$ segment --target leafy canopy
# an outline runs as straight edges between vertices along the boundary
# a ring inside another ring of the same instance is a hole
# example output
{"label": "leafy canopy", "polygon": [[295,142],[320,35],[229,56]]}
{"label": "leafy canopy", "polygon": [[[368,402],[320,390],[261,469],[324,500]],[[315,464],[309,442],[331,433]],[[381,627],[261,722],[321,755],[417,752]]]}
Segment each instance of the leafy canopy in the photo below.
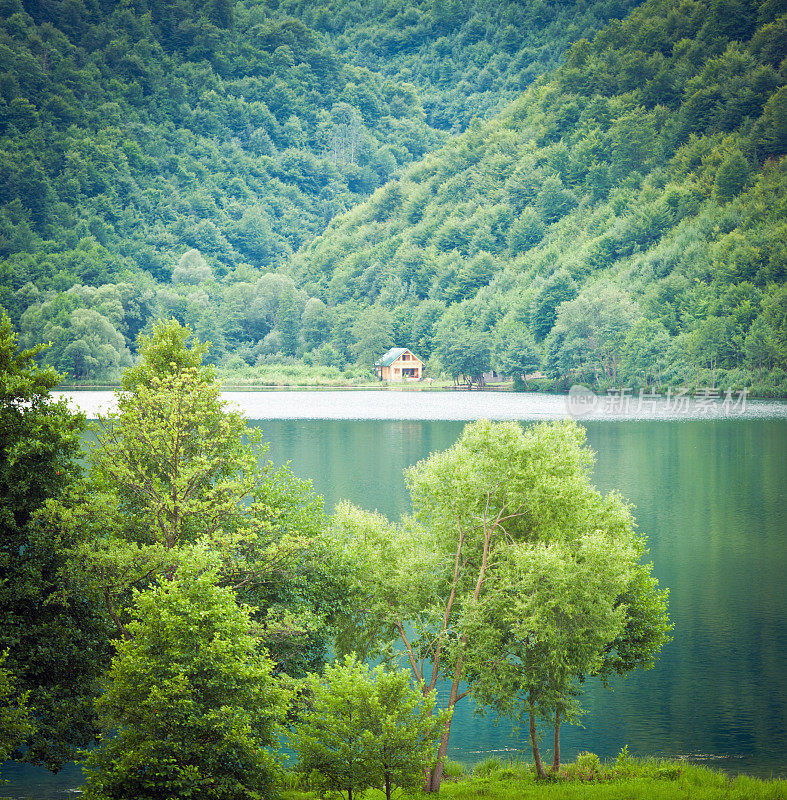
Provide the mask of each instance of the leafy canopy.
{"label": "leafy canopy", "polygon": [[89,753],[85,761],[89,799],[104,800],[134,797],[143,800],[160,799],[163,786],[169,796],[230,800],[270,796],[274,783],[275,764],[271,751],[289,696],[281,683],[272,678],[273,664],[254,635],[250,608],[239,605],[232,589],[219,585],[220,559],[198,544],[184,554],[173,577],[135,594],[129,627],[130,639],[119,642],[107,678],[109,686],[98,702],[103,735],[99,747]]}

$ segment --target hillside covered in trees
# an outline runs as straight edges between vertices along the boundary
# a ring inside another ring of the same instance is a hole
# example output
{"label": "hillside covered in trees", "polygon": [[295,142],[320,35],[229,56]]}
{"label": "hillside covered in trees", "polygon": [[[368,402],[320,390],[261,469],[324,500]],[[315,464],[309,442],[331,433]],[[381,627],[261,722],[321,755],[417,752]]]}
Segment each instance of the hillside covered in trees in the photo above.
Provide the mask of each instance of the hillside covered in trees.
{"label": "hillside covered in trees", "polygon": [[[3,0],[0,7],[0,300],[29,342],[53,341],[46,358],[73,377],[107,380],[128,362],[137,334],[160,316],[176,316],[213,341],[212,359],[220,361],[233,352],[247,361],[278,355],[293,356],[301,346],[287,331],[287,321],[304,315],[325,335],[324,305],[309,300],[286,279],[272,275],[291,254],[325,228],[327,223],[446,140],[445,126],[429,123],[417,86],[368,64],[320,20],[360,17],[359,5],[334,8],[310,5],[303,22],[295,11],[278,4],[224,0],[118,3],[89,0]],[[472,27],[477,61],[492,54],[498,32],[489,9],[479,18],[491,30],[482,32],[473,3],[447,11],[437,3],[416,9],[423,41],[459,48]],[[571,34],[596,30],[611,15],[625,13],[633,2],[583,3],[582,26],[563,32],[564,4],[544,2],[538,30],[555,30],[558,41],[568,45]],[[506,75],[525,83],[548,65],[539,51],[524,46],[530,34],[508,43]],[[456,85],[474,74],[467,59],[446,63],[442,79]],[[394,35],[401,28],[397,14],[376,3],[376,30]],[[462,24],[444,26],[445,14],[459,13]],[[282,332],[263,345],[278,319]],[[476,98],[465,94],[465,117]]]}
{"label": "hillside covered in trees", "polygon": [[604,386],[760,384],[764,391],[784,392],[787,340],[785,149],[787,145],[784,43],[787,39],[787,18],[774,3],[648,1],[622,23],[612,22],[594,40],[575,43],[564,66],[529,89],[499,116],[469,129],[335,222],[292,261],[293,274],[304,288],[337,308],[358,308],[366,338],[406,345],[455,374],[475,374],[494,365],[507,374],[524,374],[540,368],[563,386],[578,379]]}
{"label": "hillside covered in trees", "polygon": [[491,367],[516,376],[542,369],[557,387],[578,379],[603,385],[755,385],[764,393],[784,393],[787,356],[785,276],[785,13],[778,0],[663,0],[572,3],[438,0],[387,3],[220,0],[198,3],[152,0],[120,4],[95,0],[2,0],[0,43],[0,300],[29,345],[52,341],[43,358],[74,379],[112,381],[131,360],[136,336],[161,316],[173,316],[213,342],[211,360],[237,372],[279,362],[364,370],[392,343],[411,347],[437,371],[467,376]]}

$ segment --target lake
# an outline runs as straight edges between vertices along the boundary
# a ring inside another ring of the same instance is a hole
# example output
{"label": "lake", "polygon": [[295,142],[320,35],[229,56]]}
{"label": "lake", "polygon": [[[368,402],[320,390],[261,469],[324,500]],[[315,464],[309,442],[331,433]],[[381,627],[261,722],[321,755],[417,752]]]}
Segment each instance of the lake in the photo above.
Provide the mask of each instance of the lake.
{"label": "lake", "polygon": [[[633,754],[688,758],[728,770],[766,776],[787,775],[787,495],[787,403],[749,401],[745,409],[726,413],[701,407],[605,415],[600,408],[583,419],[597,459],[593,480],[603,490],[617,489],[635,505],[638,527],[648,538],[656,575],[670,590],[670,613],[676,628],[654,669],[617,680],[611,693],[592,681],[586,688],[584,728],[565,726],[562,741],[566,760],[585,749],[611,759],[625,744]],[[531,420],[567,416],[566,397],[468,392],[323,392],[228,393],[262,429],[275,462],[290,460],[295,473],[312,479],[330,509],[342,498],[395,517],[409,509],[401,470],[433,452],[450,446],[461,432],[464,420],[479,417]],[[449,756],[472,763],[489,755],[527,755],[526,732],[512,737],[512,724],[475,716],[469,700],[457,706]],[[52,777],[44,771],[9,765],[2,774],[11,781],[3,793],[16,797],[56,798],[80,784],[76,767]],[[109,393],[84,392],[67,395],[90,415],[109,406]]]}

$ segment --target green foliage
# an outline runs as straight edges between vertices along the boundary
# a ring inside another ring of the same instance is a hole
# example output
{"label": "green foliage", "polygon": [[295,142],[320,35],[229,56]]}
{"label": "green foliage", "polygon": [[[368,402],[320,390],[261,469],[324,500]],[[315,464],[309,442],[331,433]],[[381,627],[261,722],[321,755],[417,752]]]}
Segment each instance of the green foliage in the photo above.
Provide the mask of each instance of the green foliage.
{"label": "green foliage", "polygon": [[276,315],[276,329],[279,336],[279,348],[285,356],[294,356],[298,350],[298,331],[300,323],[300,315],[296,306],[292,290],[283,292],[280,298]]}
{"label": "green foliage", "polygon": [[460,777],[466,773],[465,766],[460,762],[450,759],[445,759],[444,764],[444,776],[447,778],[455,779]]}
{"label": "green foliage", "polygon": [[552,329],[555,323],[558,308],[562,303],[573,299],[577,293],[577,287],[575,282],[565,270],[558,270],[540,284],[530,310],[530,326],[537,341],[542,341]]}
{"label": "green foliage", "polygon": [[525,325],[514,318],[504,321],[497,327],[491,360],[494,368],[500,375],[513,376],[524,383],[527,374],[536,371],[541,363],[542,356],[533,336]]}
{"label": "green foliage", "polygon": [[[756,335],[747,361],[743,344],[762,306],[784,282],[784,140],[777,123],[784,100],[784,76],[772,46],[785,21],[773,8],[757,16],[749,7],[738,9],[741,25],[722,23],[711,0],[678,9],[674,0],[649,0],[622,22],[612,22],[592,39],[573,44],[565,64],[532,86],[493,120],[475,123],[397,179],[402,201],[384,220],[375,217],[371,203],[353,208],[291,261],[308,291],[325,291],[333,304],[406,305],[441,302],[448,308],[434,326],[444,347],[435,349],[441,367],[454,376],[462,374],[460,345],[451,351],[453,339],[475,345],[487,335],[503,344],[512,337],[511,317],[523,322],[522,299],[528,297],[530,329],[538,343],[545,341],[541,366],[558,386],[569,380],[584,380],[599,386],[709,385],[721,379],[741,381],[767,392],[782,379],[785,363]],[[600,301],[587,303],[600,286],[616,285],[626,297],[620,324],[584,319],[585,332],[578,330],[581,315],[594,315]],[[719,327],[721,319],[728,345],[713,356],[704,344],[689,345]],[[384,286],[417,287],[416,298],[386,294]],[[581,300],[558,320],[558,307],[581,293]],[[370,265],[385,265],[377,282],[365,280]],[[647,346],[646,332],[656,336],[652,347]],[[406,333],[398,344],[413,346]],[[483,279],[473,278],[483,262]]]}
{"label": "green foliage", "polygon": [[[0,652],[4,653],[2,667],[5,682],[10,672],[21,696],[28,697],[36,725],[23,724],[21,707],[18,716],[8,707],[11,718],[8,738],[2,737],[9,750],[4,754],[57,769],[90,743],[94,734],[93,702],[96,682],[108,659],[108,629],[99,609],[85,602],[85,597],[62,577],[69,547],[75,543],[76,536],[50,523],[42,513],[53,500],[72,507],[71,494],[79,478],[79,447],[85,419],[69,411],[64,402],[54,402],[48,393],[60,378],[52,369],[41,370],[35,363],[36,351],[18,349],[18,338],[5,314],[0,321],[0,559]],[[25,751],[20,751],[17,733],[24,734]]]}
{"label": "green foliage", "polygon": [[25,694],[20,696],[17,689],[17,681],[4,664],[8,656],[8,651],[4,651],[0,656],[0,759],[4,762],[10,758],[16,749],[23,745],[26,740],[35,732],[35,724],[32,718],[31,711],[27,704],[29,695]]}
{"label": "green foliage", "polygon": [[602,768],[599,757],[595,754],[590,752],[585,751],[578,754],[575,763],[576,770],[583,775],[583,779],[588,780],[598,776]]}
{"label": "green foliage", "polygon": [[740,152],[736,151],[727,156],[719,167],[715,180],[715,194],[721,201],[730,200],[740,193],[746,184],[750,174],[749,164]]}
{"label": "green foliage", "polygon": [[395,116],[402,116],[417,97],[421,97],[428,124],[442,130],[464,130],[474,117],[487,116],[512,100],[541,74],[555,67],[560,61],[560,54],[573,41],[593,34],[605,21],[625,15],[635,4],[627,1],[619,4],[595,2],[582,6],[549,1],[533,6],[500,1],[463,3],[456,0],[413,0],[402,6],[376,6],[354,0],[321,7],[302,0],[288,0],[286,10],[307,24],[339,38],[354,62],[389,79],[384,86],[385,100]]}
{"label": "green foliage", "polygon": [[502,769],[503,765],[499,758],[493,756],[487,758],[473,766],[473,776],[486,777],[498,772]]}
{"label": "green foliage", "polygon": [[[565,46],[633,7],[634,1],[560,4],[551,0],[535,10],[504,0],[489,5],[419,0],[396,12],[349,0],[323,6],[300,2],[139,2],[131,8],[74,1],[65,5],[11,4],[0,11],[0,299],[29,345],[52,340],[44,359],[78,382],[115,382],[130,359],[137,334],[157,318],[175,317],[212,343],[212,361],[300,357],[326,343],[328,324],[295,337],[306,298],[296,297],[297,315],[287,299],[278,325],[276,307],[262,319],[255,313],[254,284],[325,230],[333,218],[369,196],[478,115],[490,115],[558,61]],[[409,291],[424,299],[429,277],[409,263],[401,285],[384,260],[364,263],[364,283],[401,304]],[[395,184],[373,195],[374,219],[395,219],[406,205],[413,219],[421,205]],[[492,277],[492,261],[481,258],[461,270],[459,294],[472,295]],[[137,295],[106,313],[84,289],[130,286]],[[505,245],[507,221],[501,219],[489,252]],[[449,251],[451,239],[464,240],[471,232],[449,226],[443,237]],[[343,367],[348,349],[333,343]],[[333,303],[327,293],[309,292]],[[523,228],[517,242],[532,234]]]}
{"label": "green foliage", "polygon": [[[256,4],[244,1],[162,11],[159,7],[3,10],[0,37],[0,220],[0,298],[28,345],[52,341],[43,359],[79,382],[114,382],[133,356],[135,337],[156,319],[174,317],[213,344],[209,359],[237,371],[300,359],[307,365],[368,368],[389,343],[408,347],[448,374],[473,378],[491,367],[494,344],[510,335],[509,312],[529,295],[531,331],[539,345],[554,331],[558,306],[599,281],[621,286],[647,322],[660,323],[668,336],[651,355],[624,323],[611,367],[608,352],[580,352],[551,338],[540,365],[559,387],[572,377],[607,386],[697,386],[724,380],[770,394],[785,390],[783,346],[747,357],[744,343],[763,304],[784,281],[785,89],[781,63],[784,15],[772,4],[698,2],[684,8],[674,0],[520,4],[413,0],[399,9],[344,0],[325,7],[297,0]],[[717,359],[686,343],[707,320],[728,318],[731,347]],[[460,364],[462,348],[445,348],[457,319],[459,336],[473,352],[470,364]],[[368,309],[373,326],[355,325]],[[443,315],[443,348],[438,352],[438,329]]]}
{"label": "green foliage", "polygon": [[545,349],[549,356],[548,368],[554,378],[570,374],[574,379],[595,381],[601,373],[617,384],[619,364],[626,354],[626,335],[638,320],[640,313],[637,306],[625,292],[612,285],[594,284],[586,287],[575,299],[562,303],[558,309],[554,326],[545,343]]}
{"label": "green foliage", "polygon": [[98,748],[90,752],[85,761],[89,798],[158,798],[162,796],[216,798],[257,798],[271,795],[277,770],[269,749],[277,743],[276,731],[283,717],[287,694],[272,676],[273,664],[251,632],[251,610],[238,604],[233,590],[218,586],[220,559],[198,547],[189,549],[172,578],[136,595],[128,628],[131,638],[119,643],[108,674],[109,687],[98,702],[104,734]]}
{"label": "green foliage", "polygon": [[320,536],[325,523],[321,499],[315,496],[309,483],[298,480],[286,466],[278,468],[266,460],[259,430],[248,426],[242,415],[224,406],[212,367],[202,363],[208,347],[193,338],[192,332],[175,321],[157,324],[151,336],[140,338],[140,361],[124,374],[116,411],[100,421],[90,459],[90,483],[78,508],[61,510],[63,528],[80,533],[72,554],[70,573],[107,610],[121,635],[128,636],[126,624],[132,589],[142,589],[164,576],[172,577],[182,556],[196,543],[220,552],[223,584],[237,589],[245,602],[254,607],[260,634],[280,669],[297,674],[322,663],[327,645],[327,617],[336,610],[328,601],[332,591],[331,564]]}
{"label": "green foliage", "polygon": [[388,799],[395,788],[413,788],[421,783],[424,769],[433,761],[435,743],[447,718],[446,712],[434,715],[434,691],[425,695],[420,690],[411,687],[408,673],[401,671],[386,671],[381,665],[373,669],[357,661],[354,655],[348,655],[343,662],[327,665],[322,679],[313,678],[307,707],[289,737],[299,758],[298,769],[307,774],[315,772],[322,776],[324,787],[336,791],[347,791],[349,800],[357,793],[372,787],[383,789]]}
{"label": "green foliage", "polygon": [[[583,429],[572,423],[540,424],[524,430],[518,424],[481,421],[467,426],[459,440],[447,451],[436,453],[405,472],[416,518],[395,523],[345,504],[337,509],[333,536],[337,549],[345,554],[352,604],[364,611],[346,619],[337,646],[363,647],[365,654],[407,658],[415,685],[431,692],[440,676],[452,682],[446,705],[449,711],[468,694],[497,713],[520,716],[523,709],[545,717],[558,711],[568,720],[577,717],[577,684],[589,674],[600,674],[605,678],[650,665],[669,634],[665,594],[650,575],[651,566],[639,562],[645,543],[635,535],[629,507],[615,494],[603,497],[588,481],[593,455],[586,449]],[[427,787],[438,790],[450,732],[446,725]],[[406,656],[388,649],[392,637],[400,639]],[[423,674],[421,664],[432,663],[431,674]]]}
{"label": "green foliage", "polygon": [[483,372],[490,370],[492,358],[490,333],[483,331],[478,331],[465,321],[457,319],[457,315],[446,314],[435,329],[436,353],[447,372],[455,381],[461,378],[469,384],[476,383],[481,385],[483,381]]}

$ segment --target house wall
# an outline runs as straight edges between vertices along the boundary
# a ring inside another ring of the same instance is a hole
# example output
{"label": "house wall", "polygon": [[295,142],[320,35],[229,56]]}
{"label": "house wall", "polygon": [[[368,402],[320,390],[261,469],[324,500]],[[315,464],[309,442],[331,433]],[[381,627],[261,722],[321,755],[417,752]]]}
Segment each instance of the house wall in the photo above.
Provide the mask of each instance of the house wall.
{"label": "house wall", "polygon": [[[390,365],[377,367],[377,373],[381,381],[421,380],[423,376],[423,362],[411,354],[408,354],[409,358],[406,360],[401,356]],[[417,370],[416,375],[403,378],[402,373],[403,369],[413,369]]]}
{"label": "house wall", "polygon": [[[388,367],[383,369],[383,379],[392,381],[411,380],[419,380],[422,376],[423,363],[412,355],[408,360],[404,360],[401,356]],[[402,378],[402,369],[417,369],[417,374],[412,377]]]}

